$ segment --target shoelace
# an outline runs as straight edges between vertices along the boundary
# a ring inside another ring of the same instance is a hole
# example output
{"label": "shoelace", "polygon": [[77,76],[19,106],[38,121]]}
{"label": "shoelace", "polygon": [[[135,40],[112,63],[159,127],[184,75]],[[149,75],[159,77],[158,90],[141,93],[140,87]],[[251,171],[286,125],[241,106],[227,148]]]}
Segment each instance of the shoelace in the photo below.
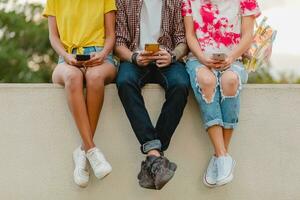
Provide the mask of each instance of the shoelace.
{"label": "shoelace", "polygon": [[77,161],[77,164],[80,169],[85,169],[86,167],[86,156],[84,154],[80,154]]}
{"label": "shoelace", "polygon": [[101,164],[101,160],[105,158],[102,158],[99,151],[95,151],[93,152],[92,153],[90,157],[91,160],[90,161],[92,166],[96,166],[95,167]]}
{"label": "shoelace", "polygon": [[149,173],[152,178],[155,178],[156,174],[162,170],[161,164],[162,158],[160,157],[156,159],[152,162],[152,163],[148,169],[149,169]]}
{"label": "shoelace", "polygon": [[224,173],[224,165],[225,161],[224,158],[222,158],[218,160],[218,164],[221,166],[218,166],[217,170],[218,168],[217,172],[220,176],[220,174],[223,175]]}

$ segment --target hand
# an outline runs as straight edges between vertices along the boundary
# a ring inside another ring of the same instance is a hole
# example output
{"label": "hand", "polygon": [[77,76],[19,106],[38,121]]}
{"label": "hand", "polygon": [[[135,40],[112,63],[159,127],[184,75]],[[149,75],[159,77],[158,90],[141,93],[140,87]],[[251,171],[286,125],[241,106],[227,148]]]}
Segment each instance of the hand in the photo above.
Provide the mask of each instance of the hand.
{"label": "hand", "polygon": [[63,56],[65,62],[70,65],[75,66],[79,66],[80,65],[77,60],[76,61],[75,55],[71,54],[67,54]]}
{"label": "hand", "polygon": [[220,61],[215,60],[211,58],[209,58],[204,55],[199,59],[202,64],[209,68],[211,68],[219,70],[221,66],[220,63]]}
{"label": "hand", "polygon": [[93,52],[90,54],[91,58],[90,60],[84,62],[83,65],[86,67],[93,67],[101,65],[105,60],[107,56],[103,51],[99,52]]}
{"label": "hand", "polygon": [[139,66],[144,67],[148,65],[150,65],[148,64],[154,60],[149,59],[151,58],[149,57],[154,53],[146,51],[143,51],[139,53],[136,60],[137,60],[138,67]]}
{"label": "hand", "polygon": [[219,70],[223,71],[231,67],[231,66],[235,61],[236,59],[231,56],[228,56],[225,60],[219,63],[221,66]]}
{"label": "hand", "polygon": [[169,66],[172,62],[172,57],[170,53],[164,49],[159,49],[161,50],[157,52],[150,57],[151,59],[156,61],[156,65],[159,67],[165,67]]}

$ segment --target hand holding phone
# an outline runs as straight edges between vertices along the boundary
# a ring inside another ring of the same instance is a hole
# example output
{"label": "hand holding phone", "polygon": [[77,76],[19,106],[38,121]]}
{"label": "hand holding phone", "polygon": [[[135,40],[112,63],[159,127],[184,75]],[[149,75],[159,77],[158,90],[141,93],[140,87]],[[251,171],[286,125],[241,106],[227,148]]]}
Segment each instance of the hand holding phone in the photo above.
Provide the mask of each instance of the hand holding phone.
{"label": "hand holding phone", "polygon": [[212,59],[218,61],[222,62],[226,60],[227,56],[225,53],[216,53],[212,54]]}
{"label": "hand holding phone", "polygon": [[91,57],[92,56],[88,55],[77,54],[76,56],[76,60],[79,61],[87,61],[91,59]]}
{"label": "hand holding phone", "polygon": [[147,52],[151,52],[153,54],[159,51],[160,51],[160,45],[157,43],[150,44],[149,42],[149,44],[145,44],[145,51]]}

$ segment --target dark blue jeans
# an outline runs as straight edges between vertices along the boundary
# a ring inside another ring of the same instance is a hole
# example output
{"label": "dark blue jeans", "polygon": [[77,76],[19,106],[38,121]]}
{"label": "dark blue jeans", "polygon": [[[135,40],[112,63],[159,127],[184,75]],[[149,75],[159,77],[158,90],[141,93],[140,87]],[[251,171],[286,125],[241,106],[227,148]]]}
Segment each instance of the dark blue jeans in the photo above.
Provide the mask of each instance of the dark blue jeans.
{"label": "dark blue jeans", "polygon": [[[187,100],[189,88],[189,77],[183,64],[178,62],[175,63],[165,68],[159,68],[153,63],[146,67],[139,67],[129,62],[122,62],[119,69],[118,76],[116,81],[119,95],[134,132],[141,145],[141,151],[144,153],[154,149],[161,151],[165,151],[168,147],[173,134],[182,116]],[[164,103],[159,118],[155,127],[153,125],[146,109],[143,97],[141,93],[141,88],[148,83],[158,83],[164,88],[166,101]]]}

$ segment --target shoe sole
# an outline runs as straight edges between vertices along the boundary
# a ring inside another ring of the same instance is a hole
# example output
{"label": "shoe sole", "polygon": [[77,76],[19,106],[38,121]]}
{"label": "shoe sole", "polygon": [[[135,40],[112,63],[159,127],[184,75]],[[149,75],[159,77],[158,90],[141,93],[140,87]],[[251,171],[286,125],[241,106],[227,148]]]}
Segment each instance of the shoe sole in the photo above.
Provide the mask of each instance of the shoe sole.
{"label": "shoe sole", "polygon": [[217,184],[211,184],[207,182],[206,177],[206,171],[203,177],[203,181],[204,185],[210,188],[214,188],[217,187]]}
{"label": "shoe sole", "polygon": [[234,176],[233,173],[236,163],[233,159],[233,165],[230,175],[224,179],[220,181],[217,181],[216,185],[219,186],[223,186],[229,183],[233,180]]}
{"label": "shoe sole", "polygon": [[85,182],[86,181],[82,181],[76,178],[76,176],[79,176],[75,174],[77,174],[76,170],[75,168],[73,175],[73,179],[76,185],[77,185],[82,188],[86,188],[88,185],[89,181]]}
{"label": "shoe sole", "polygon": [[111,168],[104,173],[99,175],[97,174],[95,174],[96,178],[100,179],[100,180],[105,178],[106,177],[112,172],[112,168]]}
{"label": "shoe sole", "polygon": [[160,190],[174,177],[175,173],[176,172],[172,171],[174,173],[171,173],[171,176],[169,176],[167,175],[162,178],[162,182],[161,180],[159,185],[155,184],[156,190]]}
{"label": "shoe sole", "polygon": [[76,173],[77,175],[76,168],[76,161],[75,163],[76,158],[75,160],[76,156],[74,152],[73,151],[73,155],[72,158],[73,156],[73,161],[75,168],[73,174],[73,179],[76,185],[77,185],[82,188],[86,188],[88,185],[89,181],[83,183],[75,177],[77,176]]}

